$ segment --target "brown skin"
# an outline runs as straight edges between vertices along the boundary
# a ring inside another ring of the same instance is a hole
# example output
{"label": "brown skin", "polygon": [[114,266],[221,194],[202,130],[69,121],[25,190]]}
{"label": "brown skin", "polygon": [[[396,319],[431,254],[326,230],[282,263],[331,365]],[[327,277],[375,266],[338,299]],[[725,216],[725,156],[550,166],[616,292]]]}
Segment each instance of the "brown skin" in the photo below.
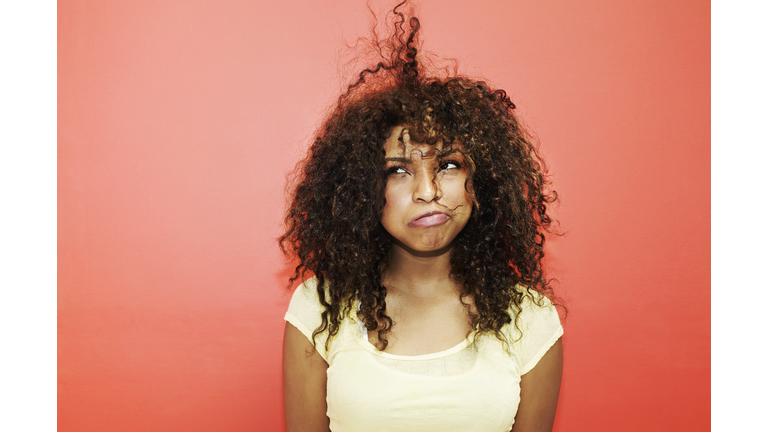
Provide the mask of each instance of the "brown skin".
{"label": "brown skin", "polygon": [[[386,202],[382,216],[382,224],[394,240],[387,259],[387,270],[382,276],[382,284],[387,287],[387,313],[394,323],[384,352],[400,355],[420,355],[449,349],[463,341],[472,330],[471,319],[460,299],[461,288],[450,276],[450,252],[452,242],[468,222],[472,209],[472,200],[465,187],[468,175],[462,153],[449,151],[462,149],[458,144],[450,148],[441,144],[432,146],[411,142],[408,130],[396,126],[384,145],[388,175],[385,193]],[[373,344],[378,344],[378,332],[371,331],[368,340]]]}
{"label": "brown skin", "polygon": [[521,399],[512,432],[551,432],[555,417],[563,369],[563,354],[562,339],[559,339],[547,352],[531,371],[521,376]]}
{"label": "brown skin", "polygon": [[433,146],[411,142],[407,128],[398,125],[384,144],[387,176],[384,207],[380,222],[396,243],[415,252],[428,253],[444,253],[458,234],[466,225],[470,217],[473,205],[471,197],[466,188],[468,173],[460,145],[450,147],[440,144]]}
{"label": "brown skin", "polygon": [[329,420],[326,414],[327,407],[326,402],[327,364],[307,338],[291,324],[286,322],[284,335],[283,352],[283,385],[286,428],[287,432],[329,432]]}

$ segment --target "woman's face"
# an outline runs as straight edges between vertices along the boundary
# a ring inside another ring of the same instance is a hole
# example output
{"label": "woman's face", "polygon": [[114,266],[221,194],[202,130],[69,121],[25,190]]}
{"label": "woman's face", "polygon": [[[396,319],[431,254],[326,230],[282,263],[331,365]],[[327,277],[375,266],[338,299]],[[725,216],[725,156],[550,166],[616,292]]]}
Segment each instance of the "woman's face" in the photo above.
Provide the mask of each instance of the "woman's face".
{"label": "woman's face", "polygon": [[385,143],[387,182],[385,194],[386,203],[382,215],[382,225],[394,239],[396,245],[402,246],[414,252],[439,252],[449,248],[455,238],[467,224],[472,210],[472,199],[465,186],[469,171],[459,145],[448,146],[441,143],[434,145],[412,143],[407,130],[398,125]]}

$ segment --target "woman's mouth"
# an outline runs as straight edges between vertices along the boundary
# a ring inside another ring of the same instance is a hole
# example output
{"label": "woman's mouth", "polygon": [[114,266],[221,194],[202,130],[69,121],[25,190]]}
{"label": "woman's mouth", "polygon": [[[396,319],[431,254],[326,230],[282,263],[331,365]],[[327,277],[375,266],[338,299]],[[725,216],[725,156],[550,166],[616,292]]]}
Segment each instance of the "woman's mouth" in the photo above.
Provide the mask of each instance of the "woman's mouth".
{"label": "woman's mouth", "polygon": [[409,223],[410,227],[429,227],[441,224],[448,220],[449,216],[445,213],[437,211],[432,211],[434,212],[425,213]]}

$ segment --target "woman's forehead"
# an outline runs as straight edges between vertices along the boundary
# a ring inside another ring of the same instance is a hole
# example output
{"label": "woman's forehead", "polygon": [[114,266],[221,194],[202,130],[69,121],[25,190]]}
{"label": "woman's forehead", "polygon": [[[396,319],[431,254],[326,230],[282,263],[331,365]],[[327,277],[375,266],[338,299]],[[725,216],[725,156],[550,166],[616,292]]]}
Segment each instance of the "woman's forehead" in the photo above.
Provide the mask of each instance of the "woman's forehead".
{"label": "woman's forehead", "polygon": [[412,141],[410,135],[408,127],[404,126],[396,126],[384,144],[384,149],[387,157],[415,157],[428,158],[436,156],[448,150],[461,147],[460,143],[445,143],[440,139],[434,144],[421,143]]}

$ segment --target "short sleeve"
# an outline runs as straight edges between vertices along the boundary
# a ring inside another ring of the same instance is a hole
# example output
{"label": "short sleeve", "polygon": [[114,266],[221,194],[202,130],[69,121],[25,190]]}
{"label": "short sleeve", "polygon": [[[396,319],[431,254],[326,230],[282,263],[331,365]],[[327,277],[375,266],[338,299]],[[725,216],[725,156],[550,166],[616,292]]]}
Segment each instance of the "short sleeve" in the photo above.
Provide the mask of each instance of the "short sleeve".
{"label": "short sleeve", "polygon": [[518,338],[513,338],[513,347],[519,358],[521,366],[521,375],[530,371],[563,334],[563,329],[556,309],[548,298],[535,292],[524,296],[520,312],[519,329],[522,334],[517,333]]}
{"label": "short sleeve", "polygon": [[[321,325],[323,308],[319,301],[316,289],[317,283],[316,278],[310,278],[298,287],[294,292],[284,319],[298,329],[311,343],[313,340],[312,335],[315,329]],[[325,333],[317,334],[315,347],[319,354],[327,361],[327,353],[325,349],[325,343],[327,337]]]}

